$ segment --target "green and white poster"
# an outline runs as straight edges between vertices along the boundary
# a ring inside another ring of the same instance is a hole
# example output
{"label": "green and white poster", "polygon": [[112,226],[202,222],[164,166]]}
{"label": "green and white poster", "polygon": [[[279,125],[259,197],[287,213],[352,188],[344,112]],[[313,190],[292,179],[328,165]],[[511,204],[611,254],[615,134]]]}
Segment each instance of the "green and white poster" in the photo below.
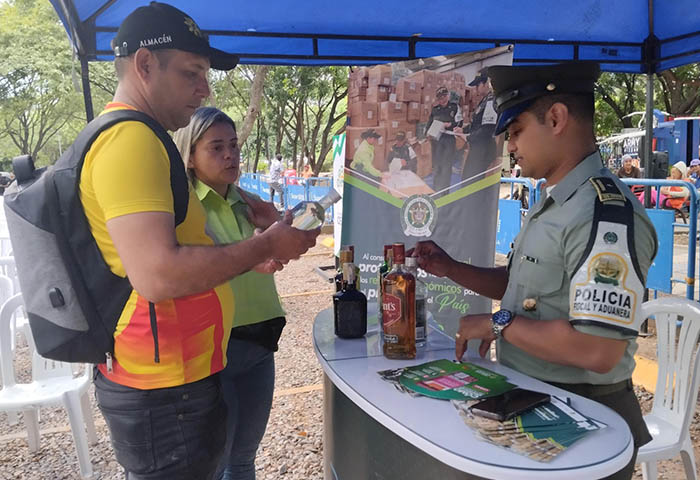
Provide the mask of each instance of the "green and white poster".
{"label": "green and white poster", "polygon": [[[355,263],[359,266],[361,287],[370,302],[377,300],[378,268],[383,261],[382,245],[401,242],[410,248],[418,241],[431,239],[440,245],[455,259],[483,267],[493,266],[503,139],[492,137],[496,119],[492,94],[483,69],[491,65],[509,65],[512,61],[512,49],[508,46],[483,51],[414,60],[353,70],[349,79],[348,122],[345,139],[345,157],[341,244],[355,246]],[[446,279],[438,278],[419,270],[419,278],[426,283],[428,291],[427,303],[432,325],[452,336],[456,331],[459,317],[468,314],[490,312],[491,301]]]}

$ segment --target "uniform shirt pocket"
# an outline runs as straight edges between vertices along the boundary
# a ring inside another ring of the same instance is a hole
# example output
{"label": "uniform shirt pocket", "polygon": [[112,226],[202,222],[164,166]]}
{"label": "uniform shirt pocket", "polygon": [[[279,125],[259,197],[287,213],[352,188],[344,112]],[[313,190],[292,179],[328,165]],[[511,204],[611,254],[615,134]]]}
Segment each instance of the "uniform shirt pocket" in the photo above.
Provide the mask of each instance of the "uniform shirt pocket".
{"label": "uniform shirt pocket", "polygon": [[518,310],[525,312],[528,317],[545,319],[567,318],[566,309],[568,302],[568,290],[565,286],[565,270],[563,264],[555,262],[539,260],[524,255],[517,259],[512,260],[520,262],[517,281],[518,287]]}

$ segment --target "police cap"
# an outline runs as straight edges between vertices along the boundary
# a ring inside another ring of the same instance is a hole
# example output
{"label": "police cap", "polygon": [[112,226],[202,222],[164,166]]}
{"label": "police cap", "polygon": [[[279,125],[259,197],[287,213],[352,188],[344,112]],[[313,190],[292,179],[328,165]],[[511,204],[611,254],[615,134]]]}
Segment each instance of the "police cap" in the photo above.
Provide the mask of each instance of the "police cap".
{"label": "police cap", "polygon": [[520,67],[506,66],[490,66],[488,72],[494,94],[496,110],[498,114],[495,136],[501,133],[538,98],[546,95],[557,94],[592,94],[594,90],[594,85],[600,74],[600,68],[597,63],[589,62],[573,62],[561,64],[540,66],[524,66]]}

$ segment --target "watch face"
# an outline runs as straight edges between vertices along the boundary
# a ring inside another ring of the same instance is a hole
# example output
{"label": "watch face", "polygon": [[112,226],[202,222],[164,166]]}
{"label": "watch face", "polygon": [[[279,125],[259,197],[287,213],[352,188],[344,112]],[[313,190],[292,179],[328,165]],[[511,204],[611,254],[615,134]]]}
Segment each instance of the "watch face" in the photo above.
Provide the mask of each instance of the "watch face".
{"label": "watch face", "polygon": [[507,310],[500,310],[492,315],[492,319],[495,324],[503,326],[508,325],[511,320],[512,316],[511,312]]}

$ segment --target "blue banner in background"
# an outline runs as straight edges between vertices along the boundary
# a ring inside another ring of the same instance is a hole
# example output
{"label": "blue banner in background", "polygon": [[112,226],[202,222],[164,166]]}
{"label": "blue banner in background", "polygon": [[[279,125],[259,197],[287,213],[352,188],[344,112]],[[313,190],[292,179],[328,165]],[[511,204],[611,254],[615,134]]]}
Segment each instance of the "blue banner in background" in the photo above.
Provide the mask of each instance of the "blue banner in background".
{"label": "blue banner in background", "polygon": [[655,289],[667,293],[672,293],[672,288],[673,264],[674,236],[673,231],[674,213],[672,210],[648,209],[646,211],[656,231],[658,240],[658,252],[648,272],[646,286],[650,289]]}
{"label": "blue banner in background", "polygon": [[521,202],[518,200],[499,199],[499,203],[496,238],[496,252],[502,254],[507,255],[510,251],[512,243],[519,232],[521,227]]}
{"label": "blue banner in background", "polygon": [[[332,178],[326,177],[312,177],[307,179],[299,177],[286,177],[286,185],[283,186],[285,198],[285,208],[292,208],[298,203],[307,200],[317,201],[327,194],[332,185]],[[263,200],[270,201],[270,188],[266,175],[250,173],[242,173],[239,180],[239,186],[244,190],[260,196]],[[326,213],[326,224],[333,224],[333,206]],[[279,196],[275,195],[275,202],[279,204]]]}

